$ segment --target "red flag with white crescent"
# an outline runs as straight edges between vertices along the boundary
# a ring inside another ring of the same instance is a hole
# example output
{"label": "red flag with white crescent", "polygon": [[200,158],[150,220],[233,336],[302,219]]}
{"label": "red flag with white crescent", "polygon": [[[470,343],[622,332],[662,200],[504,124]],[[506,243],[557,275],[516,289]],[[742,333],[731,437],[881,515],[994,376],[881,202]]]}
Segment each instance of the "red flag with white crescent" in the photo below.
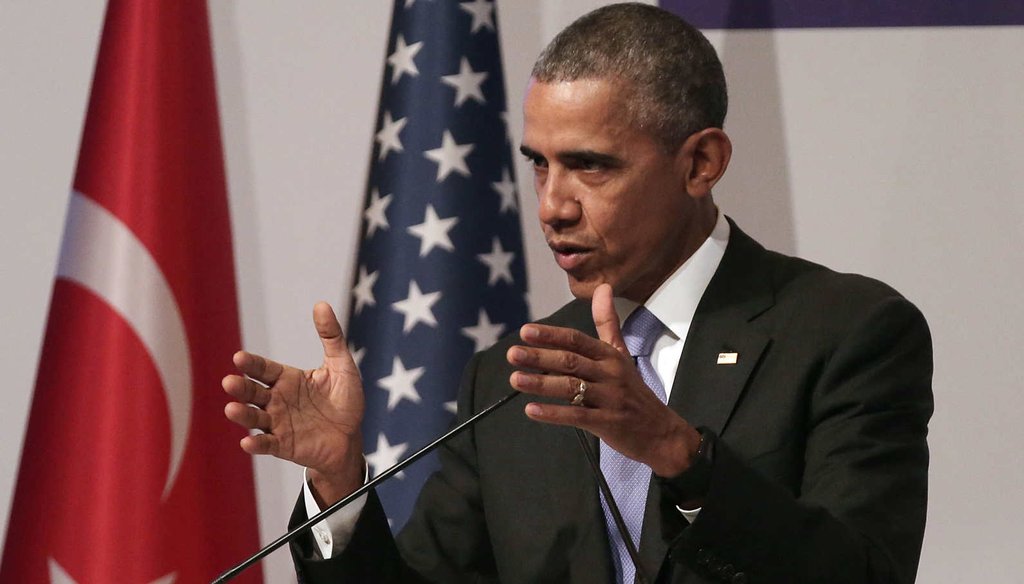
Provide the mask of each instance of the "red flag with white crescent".
{"label": "red flag with white crescent", "polygon": [[[231,370],[231,355],[240,345],[232,246],[206,5],[205,0],[110,1],[107,11],[51,304],[0,574],[0,582],[107,583],[145,584],[207,582],[259,546],[252,463],[237,445],[243,433],[224,418],[220,379]],[[258,567],[243,576],[249,582],[263,581]]]}

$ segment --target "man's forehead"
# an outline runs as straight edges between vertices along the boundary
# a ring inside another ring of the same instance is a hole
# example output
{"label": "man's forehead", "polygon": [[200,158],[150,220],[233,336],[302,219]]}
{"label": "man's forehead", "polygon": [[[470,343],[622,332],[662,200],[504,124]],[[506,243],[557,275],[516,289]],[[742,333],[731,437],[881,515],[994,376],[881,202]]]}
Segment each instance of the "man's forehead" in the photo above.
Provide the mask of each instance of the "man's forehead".
{"label": "man's forehead", "polygon": [[533,80],[528,88],[524,106],[524,123],[523,146],[531,150],[549,149],[606,152],[611,151],[624,136],[637,130],[633,125],[617,85],[606,79],[583,79],[579,80],[545,82]]}
{"label": "man's forehead", "polygon": [[526,100],[530,99],[531,95],[540,96],[546,99],[578,100],[585,99],[596,99],[622,101],[633,93],[634,87],[632,83],[620,77],[614,76],[597,76],[571,79],[562,79],[540,80],[531,76],[526,88]]}
{"label": "man's forehead", "polygon": [[524,121],[528,130],[531,125],[548,126],[579,126],[604,123],[606,118],[614,117],[621,106],[610,85],[603,80],[597,79],[591,80],[581,80],[532,83],[528,88],[524,103]]}

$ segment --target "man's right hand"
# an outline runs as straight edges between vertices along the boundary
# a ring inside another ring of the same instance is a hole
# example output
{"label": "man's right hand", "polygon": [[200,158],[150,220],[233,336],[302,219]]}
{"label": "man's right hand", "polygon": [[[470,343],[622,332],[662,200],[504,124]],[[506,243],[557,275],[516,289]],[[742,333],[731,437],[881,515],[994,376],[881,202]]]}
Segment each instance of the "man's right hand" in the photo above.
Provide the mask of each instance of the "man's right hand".
{"label": "man's right hand", "polygon": [[321,302],[314,307],[313,319],[324,349],[324,363],[317,369],[303,371],[241,350],[233,356],[233,363],[242,375],[227,375],[222,382],[223,389],[235,400],[224,407],[228,419],[248,429],[257,429],[264,433],[244,437],[239,444],[249,454],[267,454],[305,466],[319,504],[323,507],[341,499],[362,485],[364,479],[361,428],[364,411],[364,398],[360,375],[345,342],[341,327],[332,309],[327,303]]}

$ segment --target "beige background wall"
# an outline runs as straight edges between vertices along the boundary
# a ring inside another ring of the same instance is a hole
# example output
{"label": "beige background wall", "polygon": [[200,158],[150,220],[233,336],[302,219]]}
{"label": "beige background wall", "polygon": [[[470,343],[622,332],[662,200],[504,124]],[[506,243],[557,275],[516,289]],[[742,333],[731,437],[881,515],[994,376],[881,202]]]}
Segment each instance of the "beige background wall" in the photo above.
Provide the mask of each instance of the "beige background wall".
{"label": "beige background wall", "polygon": [[[1020,195],[1024,177],[1024,67],[1024,30],[1018,28],[842,30],[709,33],[721,52],[731,84],[732,106],[727,127],[737,147],[731,170],[715,194],[723,208],[749,232],[774,248],[888,281],[917,303],[929,318],[935,339],[937,411],[932,426],[932,495],[920,582],[1014,582],[1020,573],[1024,430],[1017,424],[1024,407],[1024,365],[1018,354],[1024,345],[1024,206]],[[344,309],[387,32],[390,2],[211,0],[211,14],[234,228],[245,346],[306,367],[316,362],[319,347],[308,320],[311,303],[324,298]],[[0,5],[0,531],[2,542],[17,467],[103,13],[102,0],[55,2],[3,1]],[[499,9],[515,139],[522,128],[518,105],[532,60],[546,41],[573,18],[602,1],[506,0]],[[521,182],[534,314],[546,313],[568,298],[562,276],[551,261],[535,224],[532,191]],[[273,461],[259,461],[257,471],[263,541],[272,540],[283,528],[301,472]],[[281,552],[268,561],[268,582],[291,581],[288,558]]]}

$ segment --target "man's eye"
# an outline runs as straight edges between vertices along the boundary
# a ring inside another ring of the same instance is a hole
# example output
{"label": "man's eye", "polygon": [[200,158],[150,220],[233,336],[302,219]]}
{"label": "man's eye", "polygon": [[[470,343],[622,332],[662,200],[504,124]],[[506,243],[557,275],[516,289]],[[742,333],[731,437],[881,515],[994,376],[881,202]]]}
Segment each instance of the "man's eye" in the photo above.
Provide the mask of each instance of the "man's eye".
{"label": "man's eye", "polygon": [[547,162],[544,158],[540,157],[527,157],[528,161],[536,168],[544,168],[547,166]]}
{"label": "man's eye", "polygon": [[579,159],[570,164],[570,167],[579,171],[591,173],[604,171],[608,168],[607,164],[602,161],[598,160]]}

